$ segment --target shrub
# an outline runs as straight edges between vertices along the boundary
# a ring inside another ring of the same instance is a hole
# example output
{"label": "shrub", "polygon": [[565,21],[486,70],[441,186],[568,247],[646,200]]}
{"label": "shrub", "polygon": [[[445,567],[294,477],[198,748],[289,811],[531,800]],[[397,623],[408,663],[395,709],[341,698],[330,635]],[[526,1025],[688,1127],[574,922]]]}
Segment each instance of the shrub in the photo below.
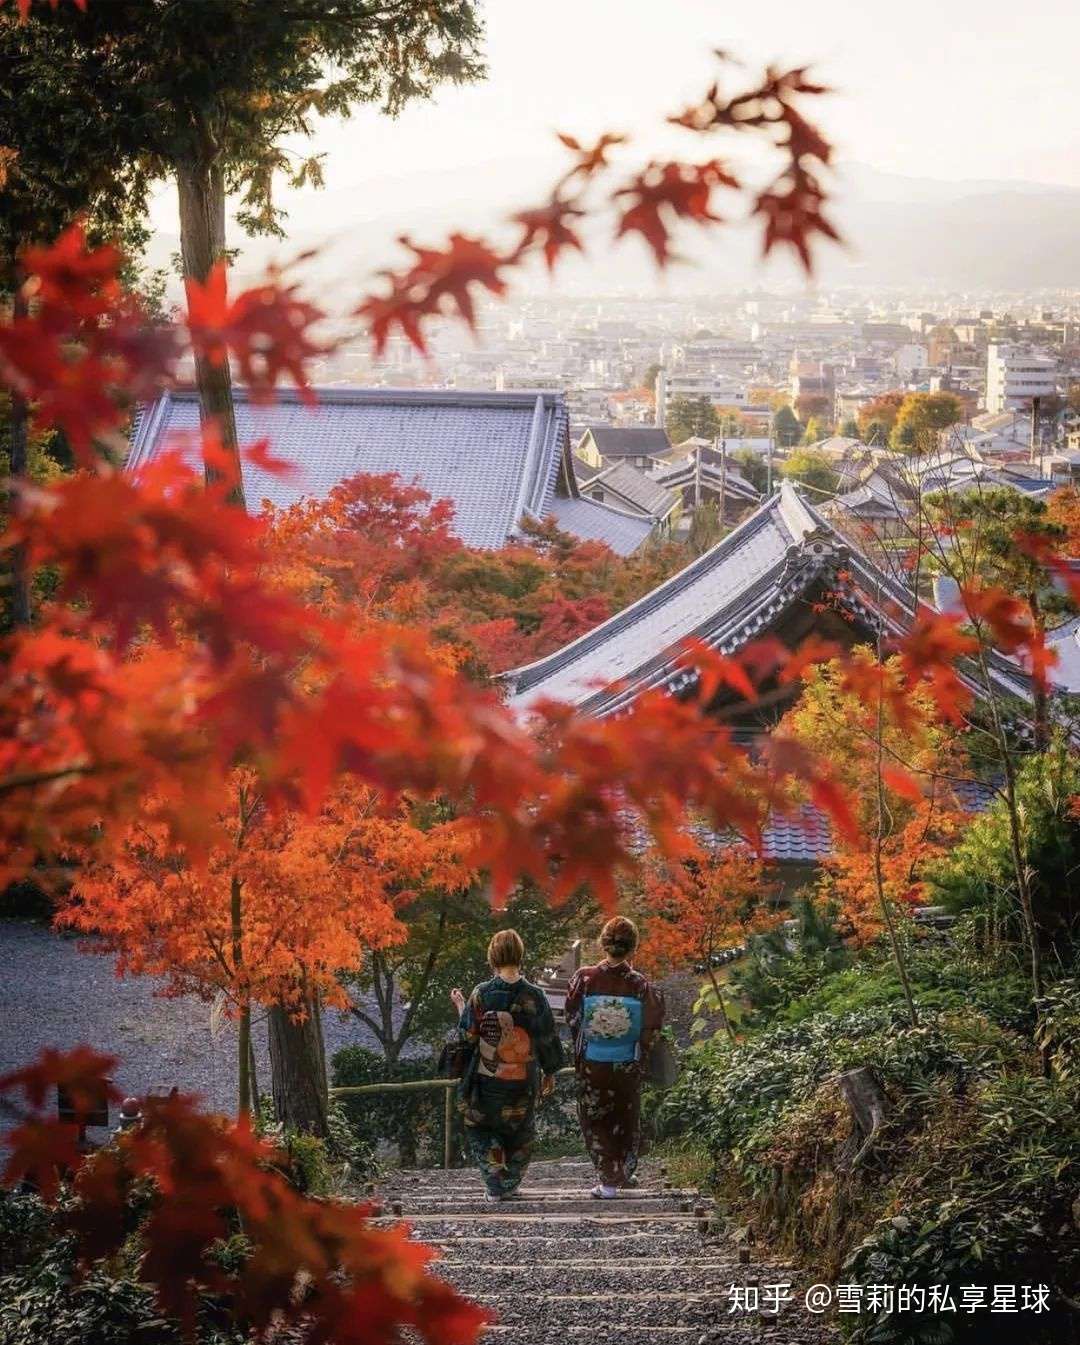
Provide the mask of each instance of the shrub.
{"label": "shrub", "polygon": [[[63,1211],[50,1210],[35,1196],[0,1191],[0,1345],[149,1345],[182,1345],[185,1339],[177,1324],[161,1315],[151,1290],[136,1279],[131,1265],[94,1265],[80,1273],[75,1264],[73,1239],[63,1233]],[[196,1334],[198,1345],[241,1345],[243,1335],[229,1327],[220,1305],[206,1300]]]}
{"label": "shrub", "polygon": [[[356,1142],[374,1154],[380,1142],[396,1145],[403,1167],[442,1163],[444,1097],[441,1090],[433,1089],[342,1099],[339,1106]],[[346,1046],[332,1056],[333,1085],[339,1087],[429,1079],[436,1073],[430,1059],[406,1059],[393,1062],[361,1046]]]}

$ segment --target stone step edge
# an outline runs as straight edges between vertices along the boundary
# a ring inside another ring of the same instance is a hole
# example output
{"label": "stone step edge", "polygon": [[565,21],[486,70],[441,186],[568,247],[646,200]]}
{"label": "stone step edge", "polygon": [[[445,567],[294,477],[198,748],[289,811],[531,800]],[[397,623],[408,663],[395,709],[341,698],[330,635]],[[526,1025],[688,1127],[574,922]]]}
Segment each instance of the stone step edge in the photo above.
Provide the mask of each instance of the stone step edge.
{"label": "stone step edge", "polygon": [[511,1273],[535,1273],[539,1271],[566,1271],[568,1267],[616,1272],[639,1273],[646,1268],[664,1271],[687,1268],[697,1272],[707,1270],[735,1270],[744,1275],[748,1267],[739,1264],[735,1256],[721,1260],[658,1260],[644,1257],[612,1261],[598,1258],[587,1260],[576,1258],[572,1261],[538,1261],[525,1264],[481,1262],[440,1257],[435,1264],[438,1270],[457,1269]]}
{"label": "stone step edge", "polygon": [[524,1211],[511,1213],[492,1206],[490,1210],[466,1211],[457,1214],[437,1213],[420,1213],[389,1217],[383,1216],[370,1220],[374,1225],[383,1226],[399,1224],[488,1222],[493,1223],[521,1223],[528,1222],[542,1224],[567,1223],[609,1225],[624,1223],[662,1223],[692,1226],[698,1221],[692,1213],[649,1211],[605,1215],[595,1214],[553,1214],[543,1217],[534,1212]]}

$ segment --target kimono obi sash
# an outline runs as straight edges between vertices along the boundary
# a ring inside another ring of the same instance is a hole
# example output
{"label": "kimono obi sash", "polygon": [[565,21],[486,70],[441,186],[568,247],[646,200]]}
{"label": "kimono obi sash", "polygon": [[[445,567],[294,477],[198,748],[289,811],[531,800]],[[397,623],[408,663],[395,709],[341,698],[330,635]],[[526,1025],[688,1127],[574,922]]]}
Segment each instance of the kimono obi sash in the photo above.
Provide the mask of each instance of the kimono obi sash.
{"label": "kimono obi sash", "polygon": [[593,1062],[626,1063],[637,1059],[643,1023],[643,1002],[636,997],[589,994],[584,999],[582,1015],[585,1059]]}

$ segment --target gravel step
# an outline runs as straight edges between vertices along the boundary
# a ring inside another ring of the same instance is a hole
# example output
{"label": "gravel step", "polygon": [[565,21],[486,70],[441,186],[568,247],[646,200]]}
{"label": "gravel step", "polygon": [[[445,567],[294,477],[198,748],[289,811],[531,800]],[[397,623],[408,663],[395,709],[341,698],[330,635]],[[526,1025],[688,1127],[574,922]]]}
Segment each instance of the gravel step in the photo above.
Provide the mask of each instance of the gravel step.
{"label": "gravel step", "polygon": [[662,1262],[677,1258],[683,1264],[694,1258],[728,1254],[726,1250],[710,1253],[710,1244],[703,1244],[696,1229],[688,1229],[684,1232],[614,1225],[607,1229],[594,1230],[591,1235],[572,1239],[544,1234],[527,1234],[514,1230],[510,1247],[504,1232],[488,1236],[461,1234],[444,1239],[435,1238],[425,1229],[415,1230],[415,1238],[439,1249],[444,1260],[471,1258],[488,1263],[497,1262],[500,1258],[512,1263],[533,1256],[539,1264],[582,1260],[605,1264],[617,1257],[622,1260],[639,1259],[645,1265],[654,1257]]}
{"label": "gravel step", "polygon": [[509,1202],[489,1202],[480,1196],[455,1199],[402,1200],[401,1217],[408,1220],[420,1216],[442,1215],[451,1219],[459,1214],[478,1214],[494,1210],[500,1214],[554,1218],[573,1215],[589,1215],[602,1208],[625,1216],[659,1214],[692,1216],[698,1202],[644,1197],[622,1198],[616,1201],[602,1202],[586,1196],[565,1196],[550,1200],[540,1197]]}
{"label": "gravel step", "polygon": [[517,1267],[475,1266],[438,1262],[435,1268],[441,1277],[470,1296],[480,1290],[486,1295],[506,1295],[507,1301],[544,1299],[561,1300],[569,1293],[593,1301],[606,1297],[617,1314],[623,1302],[688,1300],[688,1281],[692,1284],[695,1300],[723,1301],[725,1309],[730,1285],[745,1282],[735,1258],[719,1263],[679,1263],[657,1266],[606,1267],[593,1262],[589,1265],[558,1263],[552,1266]]}
{"label": "gravel step", "polygon": [[459,1285],[470,1298],[497,1313],[498,1322],[503,1325],[520,1327],[536,1339],[542,1327],[554,1345],[557,1335],[572,1325],[591,1325],[606,1345],[608,1329],[661,1326],[697,1326],[699,1331],[717,1324],[727,1313],[726,1295],[701,1294],[691,1295],[684,1291],[634,1293],[620,1291],[616,1297],[610,1293],[570,1292],[558,1294],[486,1291],[480,1292],[468,1286]]}

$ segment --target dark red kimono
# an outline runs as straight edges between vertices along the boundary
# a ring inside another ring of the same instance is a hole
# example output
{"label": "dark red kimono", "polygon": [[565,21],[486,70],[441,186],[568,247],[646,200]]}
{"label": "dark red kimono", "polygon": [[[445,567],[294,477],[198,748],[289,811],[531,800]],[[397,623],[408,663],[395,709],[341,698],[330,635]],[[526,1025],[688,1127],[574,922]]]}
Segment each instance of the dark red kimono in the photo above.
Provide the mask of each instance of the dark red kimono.
{"label": "dark red kimono", "polygon": [[586,1147],[604,1186],[625,1186],[634,1173],[644,1148],[640,1117],[642,1065],[664,1020],[664,996],[640,973],[626,963],[605,962],[579,970],[570,983],[565,1012],[573,1034],[575,1066],[578,1080],[578,1114]]}

